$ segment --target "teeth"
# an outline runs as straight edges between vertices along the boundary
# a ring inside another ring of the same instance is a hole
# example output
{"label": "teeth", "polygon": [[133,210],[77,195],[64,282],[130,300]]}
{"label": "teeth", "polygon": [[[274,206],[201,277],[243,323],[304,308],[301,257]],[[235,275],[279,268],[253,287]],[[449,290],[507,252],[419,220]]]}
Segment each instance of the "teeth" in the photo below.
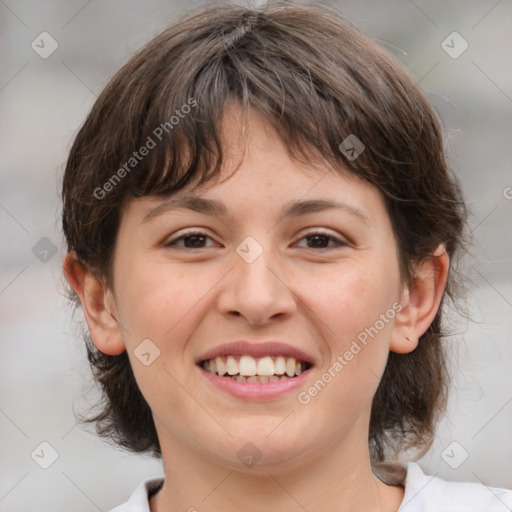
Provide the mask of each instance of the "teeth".
{"label": "teeth", "polygon": [[239,367],[238,369],[241,376],[255,376],[258,372],[258,375],[263,375],[258,371],[257,373],[257,368],[256,361],[252,357],[248,356],[241,356],[239,363]]}
{"label": "teeth", "polygon": [[[226,366],[221,357],[217,356],[214,360],[214,361],[216,365],[216,370],[218,374],[218,375],[222,376],[226,374]],[[210,360],[210,369],[211,367],[211,361],[213,360]]]}
{"label": "teeth", "polygon": [[274,375],[275,371],[274,367],[274,363],[271,357],[265,357],[258,360],[257,367],[257,375],[262,376],[270,376]]}
{"label": "teeth", "polygon": [[275,374],[279,375],[283,375],[286,371],[286,362],[284,357],[280,356],[276,358],[276,359],[274,367],[275,367]]}
{"label": "teeth", "polygon": [[233,356],[228,356],[227,359],[226,365],[227,373],[230,375],[235,375],[239,373],[239,366],[236,360]]}
{"label": "teeth", "polygon": [[288,377],[293,377],[295,374],[296,366],[296,362],[294,358],[288,358],[286,361],[286,375],[290,376]]}
{"label": "teeth", "polygon": [[226,375],[224,377],[240,382],[250,383],[265,382],[276,382],[282,380],[287,380],[291,378],[285,375],[283,376],[252,376],[246,377],[239,375],[232,376]]}
{"label": "teeth", "polygon": [[287,358],[280,356],[274,358],[267,356],[257,359],[247,355],[243,355],[238,358],[232,355],[220,356],[203,362],[202,367],[206,370],[212,373],[216,373],[221,376],[230,377],[237,381],[252,382],[274,382],[300,375],[304,371],[309,367],[306,363],[299,361],[292,357]]}

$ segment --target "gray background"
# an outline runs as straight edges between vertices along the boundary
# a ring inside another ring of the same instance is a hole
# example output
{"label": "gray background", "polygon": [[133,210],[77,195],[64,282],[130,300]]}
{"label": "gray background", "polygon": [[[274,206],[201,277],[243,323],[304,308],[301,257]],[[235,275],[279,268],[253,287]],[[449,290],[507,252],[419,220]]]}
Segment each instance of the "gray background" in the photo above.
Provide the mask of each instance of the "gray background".
{"label": "gray background", "polygon": [[[1,512],[106,510],[124,501],[141,480],[162,475],[159,461],[116,451],[76,424],[72,409],[83,412],[94,400],[94,390],[83,399],[91,381],[79,330],[72,322],[64,295],[60,267],[63,254],[60,226],[60,179],[70,142],[107,80],[142,44],[197,2],[159,1],[0,1],[0,37],[3,49],[0,77],[1,151],[0,225],[2,231],[0,289],[1,338],[0,349],[0,508]],[[454,380],[448,413],[441,423],[435,445],[421,462],[426,471],[450,480],[480,481],[495,487],[512,487],[512,371],[512,346],[510,339],[512,320],[511,252],[510,221],[511,217],[512,105],[512,3],[508,1],[370,1],[331,2],[370,36],[379,40],[409,67],[438,107],[444,121],[451,164],[461,178],[470,209],[475,245],[463,262],[471,281],[468,303],[470,322],[452,313],[451,324],[456,335],[446,340],[453,353]],[[469,48],[455,60],[444,51],[440,43],[455,30],[469,43]],[[49,57],[43,60],[30,46],[45,30],[58,42],[58,49]],[[41,468],[30,455],[40,463],[50,462],[51,449],[38,447],[45,440],[59,455],[48,469]]]}

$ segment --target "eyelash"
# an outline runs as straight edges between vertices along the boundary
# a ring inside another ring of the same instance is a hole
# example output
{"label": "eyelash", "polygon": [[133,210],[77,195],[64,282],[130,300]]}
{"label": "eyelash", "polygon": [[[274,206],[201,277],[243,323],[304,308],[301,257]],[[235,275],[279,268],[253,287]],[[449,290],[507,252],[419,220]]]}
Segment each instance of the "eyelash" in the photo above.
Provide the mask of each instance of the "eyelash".
{"label": "eyelash", "polygon": [[[196,230],[192,230],[182,234],[178,237],[171,240],[165,243],[165,247],[180,247],[180,250],[193,251],[202,249],[206,249],[208,247],[193,248],[183,247],[177,246],[177,242],[186,238],[199,235],[208,238],[212,239],[207,233],[200,231]],[[317,248],[320,250],[331,250],[342,247],[348,245],[348,243],[338,239],[329,232],[321,229],[317,229],[308,233],[307,233],[300,238],[299,241],[308,238],[320,235],[320,236],[324,236],[331,240],[335,241],[338,247],[329,247]],[[315,248],[305,247],[302,249],[310,249],[314,250]]]}

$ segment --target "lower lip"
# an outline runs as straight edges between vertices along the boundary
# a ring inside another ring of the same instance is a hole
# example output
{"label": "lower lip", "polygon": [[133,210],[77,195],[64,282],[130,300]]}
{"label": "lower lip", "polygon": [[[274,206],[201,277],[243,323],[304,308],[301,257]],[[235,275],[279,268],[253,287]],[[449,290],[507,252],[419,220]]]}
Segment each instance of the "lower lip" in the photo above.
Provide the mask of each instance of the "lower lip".
{"label": "lower lip", "polygon": [[203,375],[215,386],[219,389],[237,398],[243,399],[262,400],[277,398],[288,393],[301,386],[309,376],[311,369],[306,370],[298,376],[284,380],[275,382],[263,382],[247,383],[241,382],[209,372],[198,366],[197,366]]}

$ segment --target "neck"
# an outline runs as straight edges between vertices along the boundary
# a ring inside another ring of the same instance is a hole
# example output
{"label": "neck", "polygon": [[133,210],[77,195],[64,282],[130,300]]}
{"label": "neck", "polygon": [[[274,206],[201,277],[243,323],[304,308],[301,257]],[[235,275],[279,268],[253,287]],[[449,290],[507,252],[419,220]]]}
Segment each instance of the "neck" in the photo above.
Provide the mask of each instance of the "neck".
{"label": "neck", "polygon": [[346,439],[337,446],[329,446],[329,450],[314,456],[310,453],[295,457],[290,463],[277,466],[253,467],[244,471],[217,463],[211,458],[189,449],[176,439],[164,436],[159,432],[166,478],[163,487],[151,501],[151,512],[170,512],[176,510],[210,512],[237,512],[241,510],[249,512],[258,512],[262,510],[279,510],[283,512],[297,512],[301,510],[349,510],[353,512],[395,512],[399,508],[404,492],[400,487],[388,486],[376,478],[372,471],[367,445],[367,436],[356,435],[359,439]]}

